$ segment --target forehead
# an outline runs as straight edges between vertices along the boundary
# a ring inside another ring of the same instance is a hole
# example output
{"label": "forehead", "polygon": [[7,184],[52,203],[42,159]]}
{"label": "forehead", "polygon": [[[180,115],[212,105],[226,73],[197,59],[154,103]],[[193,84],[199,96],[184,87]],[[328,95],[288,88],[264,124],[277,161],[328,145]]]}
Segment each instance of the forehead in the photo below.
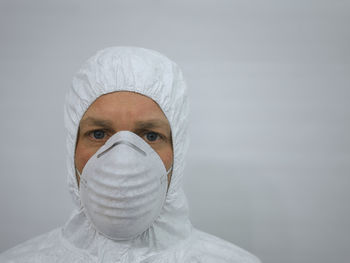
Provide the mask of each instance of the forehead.
{"label": "forehead", "polygon": [[98,118],[111,119],[109,120],[117,119],[120,121],[129,121],[137,120],[157,119],[169,122],[159,106],[155,101],[148,97],[138,93],[125,91],[119,91],[117,92],[109,93],[101,96],[94,101],[89,107],[82,118],[82,120],[91,117]]}

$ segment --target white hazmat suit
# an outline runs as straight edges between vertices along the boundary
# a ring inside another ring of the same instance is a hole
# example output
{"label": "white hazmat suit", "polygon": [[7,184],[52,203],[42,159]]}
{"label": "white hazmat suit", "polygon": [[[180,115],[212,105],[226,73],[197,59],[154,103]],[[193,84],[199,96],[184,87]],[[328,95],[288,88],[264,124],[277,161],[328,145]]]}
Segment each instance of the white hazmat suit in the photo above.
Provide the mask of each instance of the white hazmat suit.
{"label": "white hazmat suit", "polygon": [[[30,240],[11,249],[0,255],[0,262],[65,262],[145,262],[215,262],[256,263],[260,262],[256,257],[236,246],[223,240],[193,228],[189,219],[187,202],[181,185],[188,142],[187,124],[188,120],[188,106],[185,83],[181,72],[175,63],[157,52],[140,48],[122,47],[112,47],[100,51],[86,62],[75,76],[71,88],[66,96],[65,111],[65,125],[67,129],[67,146],[68,184],[75,203],[76,209],[63,227]],[[79,123],[86,110],[101,95],[117,91],[127,91],[139,93],[153,99],[160,107],[170,123],[173,146],[173,157],[172,177],[165,201],[159,215],[145,232],[133,239],[120,241],[112,240],[99,233],[86,215],[80,199],[79,188],[75,173],[74,156]]]}

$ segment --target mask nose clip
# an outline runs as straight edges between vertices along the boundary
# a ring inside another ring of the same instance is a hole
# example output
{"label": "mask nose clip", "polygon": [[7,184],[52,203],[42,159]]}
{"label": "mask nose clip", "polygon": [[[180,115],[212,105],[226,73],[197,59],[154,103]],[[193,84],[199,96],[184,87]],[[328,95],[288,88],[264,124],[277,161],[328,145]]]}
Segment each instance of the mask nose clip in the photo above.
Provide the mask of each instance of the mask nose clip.
{"label": "mask nose clip", "polygon": [[114,143],[108,148],[97,155],[97,158],[99,158],[108,152],[113,148],[118,145],[123,144],[127,145],[140,153],[145,156],[146,156],[146,152],[145,152],[134,144],[128,141],[122,140]]}

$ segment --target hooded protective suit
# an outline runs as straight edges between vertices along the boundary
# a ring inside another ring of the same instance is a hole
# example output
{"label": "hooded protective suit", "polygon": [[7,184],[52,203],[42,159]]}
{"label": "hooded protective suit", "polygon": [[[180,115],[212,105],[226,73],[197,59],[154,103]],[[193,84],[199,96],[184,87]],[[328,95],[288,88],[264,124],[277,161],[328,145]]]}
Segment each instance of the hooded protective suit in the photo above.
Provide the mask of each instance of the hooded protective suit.
{"label": "hooded protective suit", "polygon": [[[65,226],[30,240],[11,249],[0,255],[0,262],[85,262],[197,262],[229,262],[252,263],[260,262],[256,257],[228,242],[193,228],[189,220],[187,202],[181,184],[185,161],[185,155],[189,140],[187,131],[188,113],[188,106],[185,83],[181,72],[177,65],[159,53],[141,48],[119,47],[103,49],[87,61],[73,79],[73,84],[66,97],[65,112],[65,124],[68,132],[67,145],[68,185],[76,205],[76,209],[72,214]],[[145,232],[131,240],[115,241],[100,234],[85,214],[80,198],[78,185],[75,174],[74,155],[79,123],[87,108],[101,95],[117,91],[127,91],[136,92],[151,98],[158,104],[169,121],[172,133],[173,149],[173,169],[171,181],[164,204],[159,215]]]}

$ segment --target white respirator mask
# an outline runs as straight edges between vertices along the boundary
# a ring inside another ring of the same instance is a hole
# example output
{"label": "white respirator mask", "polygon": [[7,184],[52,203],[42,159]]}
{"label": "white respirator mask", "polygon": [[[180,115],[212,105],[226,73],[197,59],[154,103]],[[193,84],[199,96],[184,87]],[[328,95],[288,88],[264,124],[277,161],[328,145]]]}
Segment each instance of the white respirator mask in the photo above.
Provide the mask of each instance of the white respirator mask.
{"label": "white respirator mask", "polygon": [[170,172],[172,168],[170,168],[168,172],[158,154],[154,151],[150,145],[137,135],[128,131],[120,131],[112,136],[87,162],[80,176],[80,189],[79,187],[81,201],[85,214],[94,226],[97,231],[109,238],[115,240],[127,240],[132,239],[141,234],[149,228],[159,215],[164,204],[166,196],[168,183],[167,176]]}

